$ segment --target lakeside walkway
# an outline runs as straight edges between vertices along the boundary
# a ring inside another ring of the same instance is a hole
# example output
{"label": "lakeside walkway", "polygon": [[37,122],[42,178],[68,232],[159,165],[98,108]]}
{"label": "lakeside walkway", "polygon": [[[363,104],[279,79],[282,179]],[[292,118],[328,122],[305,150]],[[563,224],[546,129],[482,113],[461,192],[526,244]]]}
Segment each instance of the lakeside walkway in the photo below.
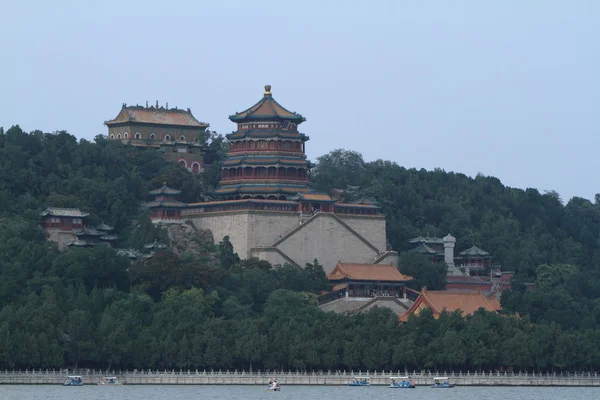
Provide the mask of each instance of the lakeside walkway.
{"label": "lakeside walkway", "polygon": [[104,376],[116,376],[121,383],[131,385],[262,385],[266,386],[269,378],[277,378],[280,385],[346,385],[356,376],[367,376],[371,378],[371,385],[389,386],[391,376],[410,376],[417,386],[430,386],[433,382],[433,377],[440,376],[448,377],[450,381],[458,386],[558,386],[581,387],[600,387],[600,376],[596,373],[569,374],[565,373],[505,373],[495,372],[453,373],[439,372],[359,371],[304,372],[278,371],[204,371],[176,370],[159,371],[155,370],[133,371],[63,370],[44,370],[8,371],[0,371],[0,384],[62,384],[66,375],[82,375],[85,384],[99,384]]}

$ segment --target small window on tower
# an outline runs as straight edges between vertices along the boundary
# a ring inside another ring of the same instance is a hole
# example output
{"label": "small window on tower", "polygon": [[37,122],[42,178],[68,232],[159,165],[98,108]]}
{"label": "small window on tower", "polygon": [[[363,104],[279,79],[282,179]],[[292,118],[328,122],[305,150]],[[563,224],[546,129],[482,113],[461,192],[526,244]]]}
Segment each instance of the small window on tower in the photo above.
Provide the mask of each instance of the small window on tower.
{"label": "small window on tower", "polygon": [[151,141],[152,140],[155,140],[156,139],[156,135],[152,133],[150,136]]}
{"label": "small window on tower", "polygon": [[138,131],[136,134],[135,132],[135,139],[141,139],[141,135]]}

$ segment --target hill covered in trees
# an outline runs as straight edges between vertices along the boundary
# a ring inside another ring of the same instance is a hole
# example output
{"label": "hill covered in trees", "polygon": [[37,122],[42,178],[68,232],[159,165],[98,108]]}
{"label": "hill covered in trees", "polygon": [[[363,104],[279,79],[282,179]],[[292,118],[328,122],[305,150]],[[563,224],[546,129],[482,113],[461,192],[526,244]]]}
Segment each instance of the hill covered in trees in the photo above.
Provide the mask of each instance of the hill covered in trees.
{"label": "hill covered in trees", "polygon": [[[226,237],[202,242],[200,253],[158,251],[153,258],[133,265],[110,248],[71,249],[62,253],[45,240],[38,214],[47,206],[77,207],[90,213],[90,223],[106,222],[117,227],[121,247],[141,248],[148,242],[164,240],[164,233],[150,223],[140,206],[149,189],[165,183],[182,190],[182,201],[202,201],[218,181],[218,167],[223,151],[223,137],[213,136],[209,144],[218,152],[215,166],[199,177],[165,161],[156,151],[130,148],[98,136],[93,142],[78,140],[65,132],[50,134],[39,132],[26,133],[16,126],[0,135],[0,368],[58,368],[68,366],[139,368],[224,368],[359,369],[437,368],[592,369],[600,367],[600,305],[597,300],[600,296],[600,205],[576,197],[564,205],[557,194],[506,188],[495,177],[473,177],[441,171],[408,170],[388,161],[365,162],[358,153],[337,150],[318,159],[312,175],[319,189],[352,188],[346,195],[373,198],[382,206],[388,222],[388,237],[394,250],[405,251],[408,237],[452,233],[463,248],[475,244],[488,250],[505,269],[517,272],[514,287],[503,300],[506,311],[519,313],[519,318],[479,312],[464,320],[456,314],[444,314],[436,321],[428,311],[402,326],[388,309],[350,316],[323,313],[315,305],[315,295],[326,286],[319,260],[302,268],[287,265],[277,270],[259,260],[240,260]],[[526,293],[521,283],[535,280],[537,287]]]}

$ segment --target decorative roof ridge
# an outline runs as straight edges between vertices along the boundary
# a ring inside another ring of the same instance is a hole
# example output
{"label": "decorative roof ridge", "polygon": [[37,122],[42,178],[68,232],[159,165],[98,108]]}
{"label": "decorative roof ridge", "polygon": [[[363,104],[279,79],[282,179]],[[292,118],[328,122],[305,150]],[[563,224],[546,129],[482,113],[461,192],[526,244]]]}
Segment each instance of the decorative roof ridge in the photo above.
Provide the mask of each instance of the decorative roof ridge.
{"label": "decorative roof ridge", "polygon": [[42,216],[53,215],[58,216],[75,217],[79,217],[83,218],[89,216],[89,213],[82,212],[79,208],[70,208],[52,207],[48,207],[39,214]]}
{"label": "decorative roof ridge", "polygon": [[165,181],[162,186],[159,188],[151,190],[149,192],[150,196],[151,195],[170,194],[175,195],[181,194],[181,191],[176,189],[171,188],[166,185]]}
{"label": "decorative roof ridge", "polygon": [[[141,105],[129,106],[125,103],[123,103],[122,108],[116,118],[109,120],[105,121],[104,124],[118,123],[129,122],[141,122],[136,120],[135,115],[130,114],[130,111],[148,111],[161,112],[181,114],[187,115],[189,117],[195,122],[201,126],[209,127],[211,125],[205,122],[199,121],[192,113],[191,108],[184,109],[175,107],[176,108],[168,108],[168,103],[164,106],[159,107],[157,101],[156,106],[148,106],[147,102],[145,107]],[[117,121],[120,114],[124,111],[127,115],[129,121]],[[145,123],[154,123],[152,122],[142,122]]]}
{"label": "decorative roof ridge", "polygon": [[[240,112],[230,115],[229,118],[233,123],[239,120],[250,119],[254,118],[259,119],[269,118],[273,117],[281,119],[294,120],[298,123],[304,122],[305,118],[300,114],[290,111],[284,107],[273,98],[271,91],[271,85],[265,85],[265,91],[262,98],[256,103],[250,107]],[[270,116],[262,117],[257,115],[253,115],[256,111],[260,109],[266,101],[272,102],[268,106],[273,114]],[[279,112],[275,109],[274,104],[290,115],[288,116],[279,114]]]}
{"label": "decorative roof ridge", "polygon": [[459,251],[459,255],[474,255],[489,256],[489,252],[486,251],[475,245],[473,245],[467,249],[460,252]]}

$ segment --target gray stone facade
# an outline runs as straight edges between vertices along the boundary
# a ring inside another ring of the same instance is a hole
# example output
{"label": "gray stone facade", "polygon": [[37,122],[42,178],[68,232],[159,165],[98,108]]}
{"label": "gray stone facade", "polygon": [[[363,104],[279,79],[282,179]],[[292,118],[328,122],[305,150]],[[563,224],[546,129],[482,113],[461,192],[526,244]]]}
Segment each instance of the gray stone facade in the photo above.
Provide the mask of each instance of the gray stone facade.
{"label": "gray stone facade", "polygon": [[395,264],[398,256],[393,252],[386,252],[385,218],[381,216],[363,217],[339,217],[332,213],[319,213],[307,218],[296,212],[277,212],[242,210],[229,212],[198,214],[190,217],[191,221],[199,229],[210,229],[217,243],[225,236],[229,236],[235,250],[241,258],[255,257],[268,261],[275,266],[287,263],[294,263],[300,266],[310,263],[316,258],[323,266],[326,273],[331,272],[338,261],[360,263],[376,263]]}

